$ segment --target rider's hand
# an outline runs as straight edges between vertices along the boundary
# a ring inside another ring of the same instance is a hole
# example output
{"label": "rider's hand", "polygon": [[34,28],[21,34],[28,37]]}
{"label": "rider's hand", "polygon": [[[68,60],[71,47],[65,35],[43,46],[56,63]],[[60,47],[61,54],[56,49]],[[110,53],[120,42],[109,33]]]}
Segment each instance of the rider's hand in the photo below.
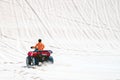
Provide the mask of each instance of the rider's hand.
{"label": "rider's hand", "polygon": [[31,47],[31,49],[35,47],[31,46],[30,49]]}

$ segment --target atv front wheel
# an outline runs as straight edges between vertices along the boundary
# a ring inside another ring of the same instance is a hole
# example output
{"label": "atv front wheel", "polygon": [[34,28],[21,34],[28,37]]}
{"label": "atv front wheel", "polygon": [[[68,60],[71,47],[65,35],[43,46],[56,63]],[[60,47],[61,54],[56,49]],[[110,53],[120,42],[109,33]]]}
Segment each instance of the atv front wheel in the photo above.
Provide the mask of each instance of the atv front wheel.
{"label": "atv front wheel", "polygon": [[31,57],[29,56],[27,57],[26,58],[26,65],[29,66],[31,65],[32,61]]}
{"label": "atv front wheel", "polygon": [[28,66],[32,66],[40,64],[39,63],[38,58],[34,57],[32,57],[28,56],[26,59],[26,65]]}

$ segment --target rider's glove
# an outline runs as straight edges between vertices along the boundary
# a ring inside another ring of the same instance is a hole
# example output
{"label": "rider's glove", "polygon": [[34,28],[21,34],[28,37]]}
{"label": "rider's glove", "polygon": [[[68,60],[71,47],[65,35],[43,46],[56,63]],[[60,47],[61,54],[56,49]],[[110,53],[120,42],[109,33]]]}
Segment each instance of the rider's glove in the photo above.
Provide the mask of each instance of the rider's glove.
{"label": "rider's glove", "polygon": [[35,47],[31,46],[30,49],[31,47],[31,49]]}

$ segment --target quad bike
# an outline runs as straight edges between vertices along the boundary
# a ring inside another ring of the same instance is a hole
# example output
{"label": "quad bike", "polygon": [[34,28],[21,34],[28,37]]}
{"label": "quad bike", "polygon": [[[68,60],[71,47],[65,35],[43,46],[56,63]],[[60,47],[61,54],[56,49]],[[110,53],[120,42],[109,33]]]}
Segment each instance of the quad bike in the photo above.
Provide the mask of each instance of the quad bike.
{"label": "quad bike", "polygon": [[52,58],[51,53],[54,53],[50,50],[43,50],[39,51],[29,51],[27,55],[28,55],[26,58],[26,65],[29,66],[39,65],[39,62],[44,63],[42,62],[47,62],[54,63],[53,56]]}

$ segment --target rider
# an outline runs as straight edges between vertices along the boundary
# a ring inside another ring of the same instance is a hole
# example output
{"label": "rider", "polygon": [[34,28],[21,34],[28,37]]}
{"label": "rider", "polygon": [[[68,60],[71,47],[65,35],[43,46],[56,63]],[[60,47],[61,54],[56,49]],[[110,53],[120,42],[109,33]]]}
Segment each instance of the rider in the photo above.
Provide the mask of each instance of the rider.
{"label": "rider", "polygon": [[41,39],[38,39],[38,43],[36,45],[31,47],[33,49],[34,47],[35,51],[40,51],[44,49],[45,48],[44,44],[43,44]]}

